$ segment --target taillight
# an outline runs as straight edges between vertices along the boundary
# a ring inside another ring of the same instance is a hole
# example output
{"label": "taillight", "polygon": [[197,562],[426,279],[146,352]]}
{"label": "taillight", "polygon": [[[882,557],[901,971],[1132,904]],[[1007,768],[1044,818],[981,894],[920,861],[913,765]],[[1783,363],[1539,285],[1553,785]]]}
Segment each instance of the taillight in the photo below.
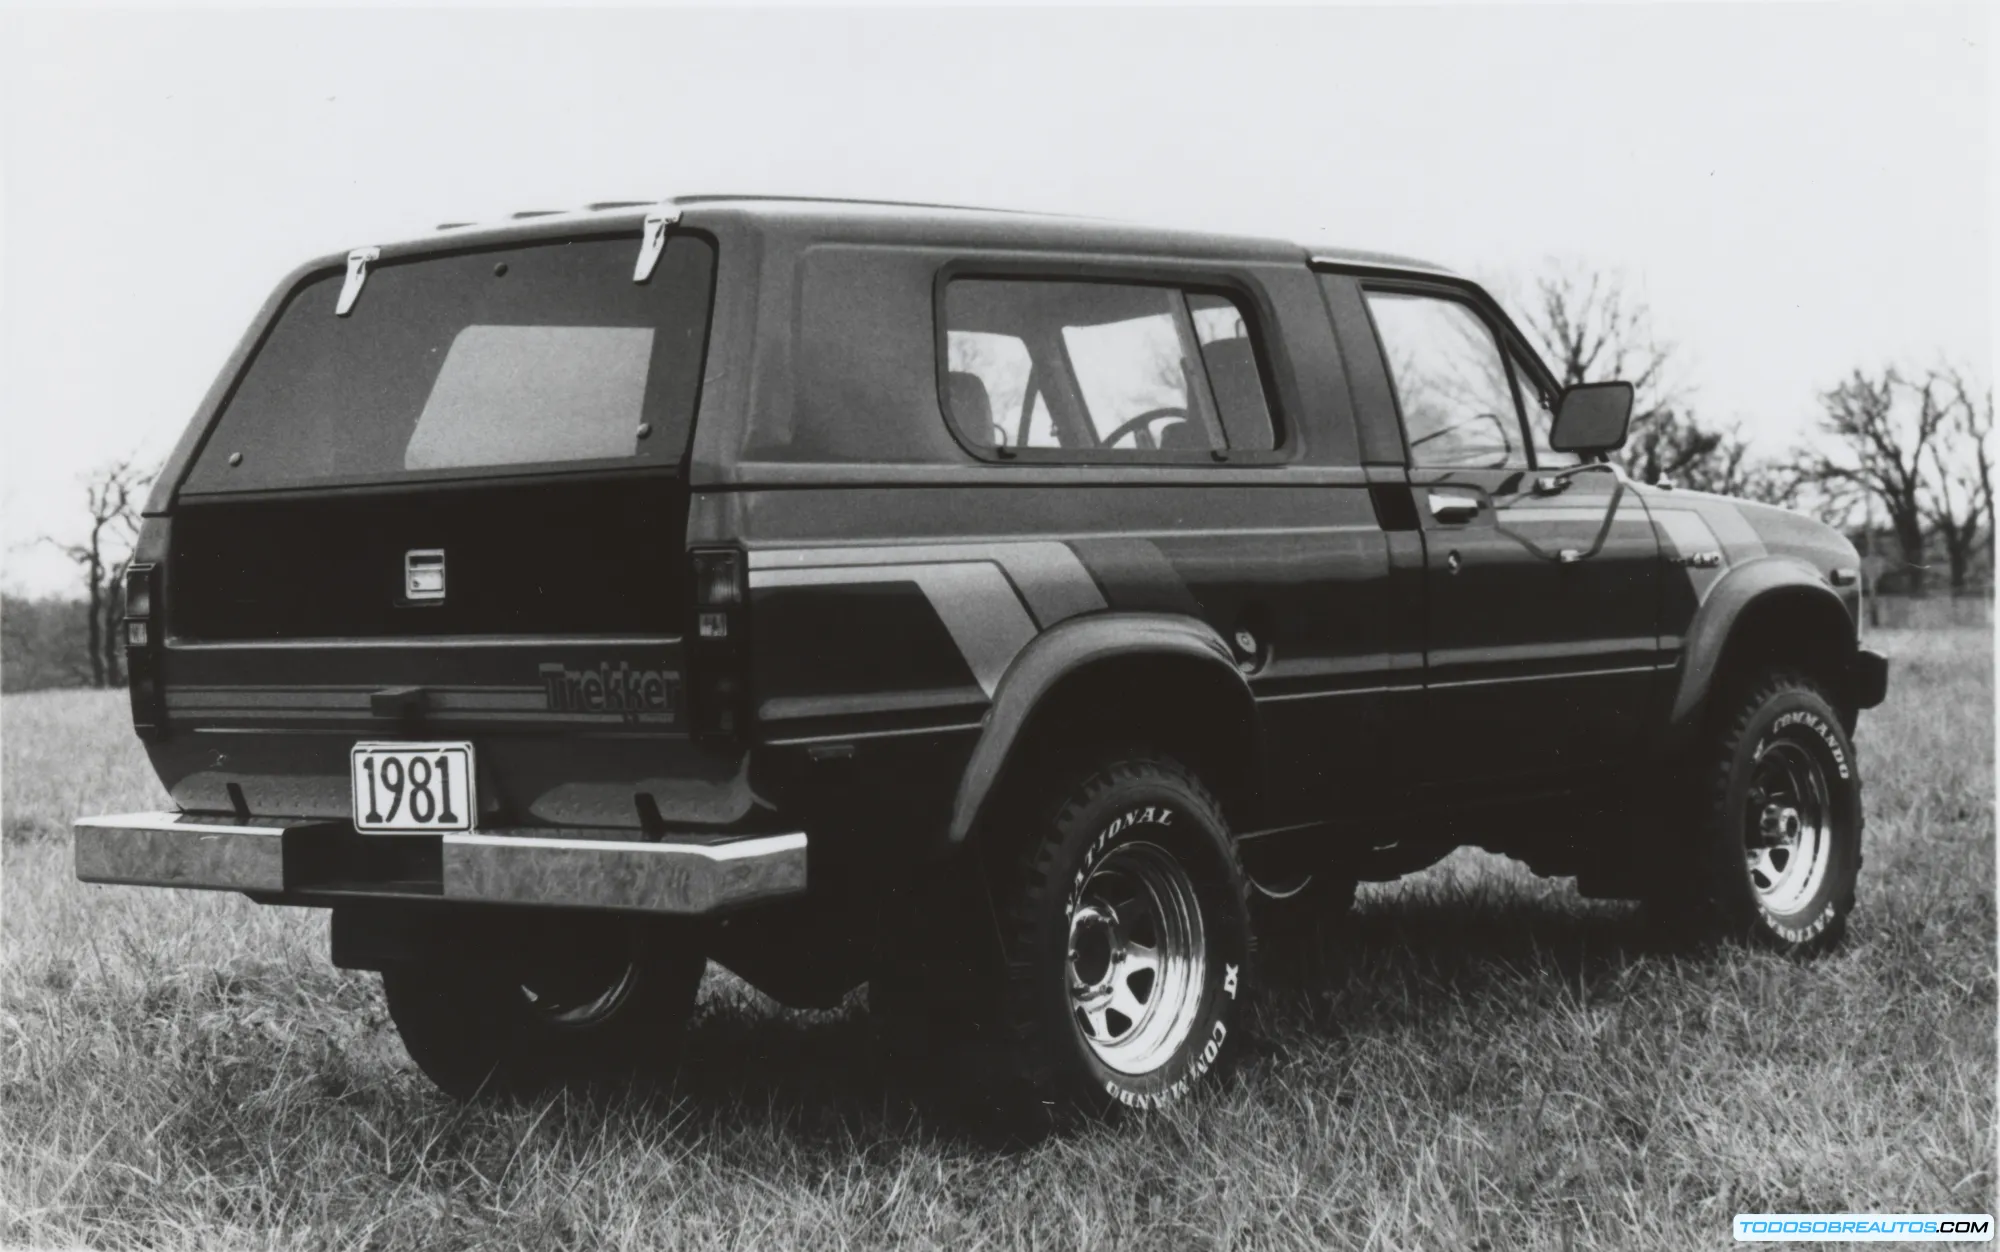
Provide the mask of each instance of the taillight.
{"label": "taillight", "polygon": [[703,608],[725,608],[737,606],[744,600],[741,582],[742,560],[740,553],[732,549],[697,551],[692,554],[695,576],[697,606]]}
{"label": "taillight", "polygon": [[154,564],[135,564],[126,569],[124,584],[124,615],[125,657],[131,707],[135,729],[141,737],[150,737],[165,730],[165,711],[159,676],[159,658],[162,629],[155,613],[158,597],[159,570]]}
{"label": "taillight", "polygon": [[740,733],[747,720],[747,684],[744,679],[747,596],[744,554],[734,549],[704,549],[691,552],[694,624],[687,640],[690,726],[697,735],[732,738]]}

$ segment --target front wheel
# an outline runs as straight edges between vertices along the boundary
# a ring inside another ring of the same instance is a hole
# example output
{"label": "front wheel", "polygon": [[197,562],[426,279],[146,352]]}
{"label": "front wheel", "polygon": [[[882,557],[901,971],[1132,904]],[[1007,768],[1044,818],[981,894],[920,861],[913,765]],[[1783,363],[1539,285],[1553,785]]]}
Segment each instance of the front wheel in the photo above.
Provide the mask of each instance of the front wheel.
{"label": "front wheel", "polygon": [[704,954],[683,935],[616,918],[580,919],[532,956],[486,963],[405,964],[382,971],[387,1006],[411,1057],[430,1080],[454,1098],[530,1096],[558,1085],[581,1082],[646,1080],[672,1071],[705,967]]}
{"label": "front wheel", "polygon": [[1076,782],[1053,789],[1038,811],[1028,809],[1025,850],[999,913],[1007,968],[1002,994],[1010,1084],[1030,1107],[1104,1111],[1114,1107],[1157,1108],[1179,1100],[1214,1071],[1238,1046],[1253,948],[1245,877],[1220,806],[1191,771],[1168,757],[1139,750],[1112,754]]}
{"label": "front wheel", "polygon": [[1694,822],[1697,838],[1691,865],[1664,878],[1673,888],[1655,904],[1705,937],[1741,938],[1784,953],[1809,956],[1838,945],[1854,906],[1856,883],[1862,861],[1863,815],[1856,755],[1835,709],[1811,677],[1788,670],[1769,670],[1740,688],[1697,761]]}

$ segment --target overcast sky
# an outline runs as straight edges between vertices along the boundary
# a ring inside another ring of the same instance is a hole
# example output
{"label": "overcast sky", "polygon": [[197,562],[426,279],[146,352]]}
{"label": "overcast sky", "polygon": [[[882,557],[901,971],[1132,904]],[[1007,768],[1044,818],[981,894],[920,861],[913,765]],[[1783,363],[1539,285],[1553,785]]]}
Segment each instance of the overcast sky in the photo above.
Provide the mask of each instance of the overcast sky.
{"label": "overcast sky", "polygon": [[700,191],[852,195],[1044,209],[1317,240],[1417,254],[1485,278],[1524,276],[1551,257],[1624,272],[1645,294],[1706,417],[1741,421],[1764,449],[1780,451],[1809,430],[1817,393],[1853,366],[1951,358],[1991,378],[1990,27],[1982,6],[1670,5],[1236,11],[646,11],[0,15],[5,122],[0,174],[0,331],[4,331],[4,585],[36,592],[68,587],[75,572],[34,537],[78,529],[82,473],[112,455],[163,456],[270,286],[305,257],[520,209]]}

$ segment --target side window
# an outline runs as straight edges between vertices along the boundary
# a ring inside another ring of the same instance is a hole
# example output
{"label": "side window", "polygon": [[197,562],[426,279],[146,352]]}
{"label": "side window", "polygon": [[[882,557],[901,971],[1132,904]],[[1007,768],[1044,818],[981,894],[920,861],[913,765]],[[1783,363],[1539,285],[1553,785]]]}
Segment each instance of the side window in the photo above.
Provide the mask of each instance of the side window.
{"label": "side window", "polygon": [[1521,402],[1521,406],[1534,448],[1536,464],[1544,468],[1564,468],[1580,464],[1582,458],[1574,452],[1559,452],[1552,449],[1549,442],[1554,418],[1555,398],[1544,394],[1533,373],[1519,355],[1509,355]]}
{"label": "side window", "polygon": [[1489,327],[1470,307],[1455,300],[1435,296],[1370,291],[1366,297],[1389,365],[1414,465],[1433,468],[1524,467],[1528,464],[1514,395],[1500,348]]}
{"label": "side window", "polygon": [[1131,454],[1134,459],[1178,459],[1170,455],[1224,450],[1267,451],[1276,447],[1276,432],[1248,318],[1232,297],[1171,286],[1030,279],[963,279],[948,281],[944,294],[946,411],[961,439],[979,448],[1051,448]]}
{"label": "side window", "polygon": [[1188,293],[1187,300],[1199,348],[1229,447],[1259,450],[1272,450],[1274,425],[1247,322],[1240,308],[1228,298],[1208,293]]}
{"label": "side window", "polygon": [[1016,336],[986,332],[954,330],[947,335],[947,387],[950,406],[966,437],[994,446],[1057,446],[1046,421],[1037,424],[1030,421],[1039,399],[1032,384],[1032,362],[1028,347]]}
{"label": "side window", "polygon": [[1108,287],[1089,293],[1093,301],[1106,303],[1107,320],[1083,320],[1093,315],[1081,301],[1060,314],[1060,334],[1063,351],[1074,374],[1097,447],[1129,450],[1180,447],[1202,449],[1223,446],[1191,392],[1183,335],[1176,314],[1181,295],[1172,288]]}

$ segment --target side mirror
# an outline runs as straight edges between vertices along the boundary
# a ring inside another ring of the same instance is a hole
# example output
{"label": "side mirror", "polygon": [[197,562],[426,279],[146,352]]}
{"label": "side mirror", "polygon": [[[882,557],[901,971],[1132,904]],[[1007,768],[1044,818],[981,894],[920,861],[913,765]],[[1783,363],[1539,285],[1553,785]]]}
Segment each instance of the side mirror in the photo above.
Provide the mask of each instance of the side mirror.
{"label": "side mirror", "polygon": [[1562,394],[1551,431],[1550,444],[1553,450],[1588,454],[1607,452],[1619,448],[1626,440],[1634,402],[1634,388],[1629,382],[1580,383],[1569,387]]}

